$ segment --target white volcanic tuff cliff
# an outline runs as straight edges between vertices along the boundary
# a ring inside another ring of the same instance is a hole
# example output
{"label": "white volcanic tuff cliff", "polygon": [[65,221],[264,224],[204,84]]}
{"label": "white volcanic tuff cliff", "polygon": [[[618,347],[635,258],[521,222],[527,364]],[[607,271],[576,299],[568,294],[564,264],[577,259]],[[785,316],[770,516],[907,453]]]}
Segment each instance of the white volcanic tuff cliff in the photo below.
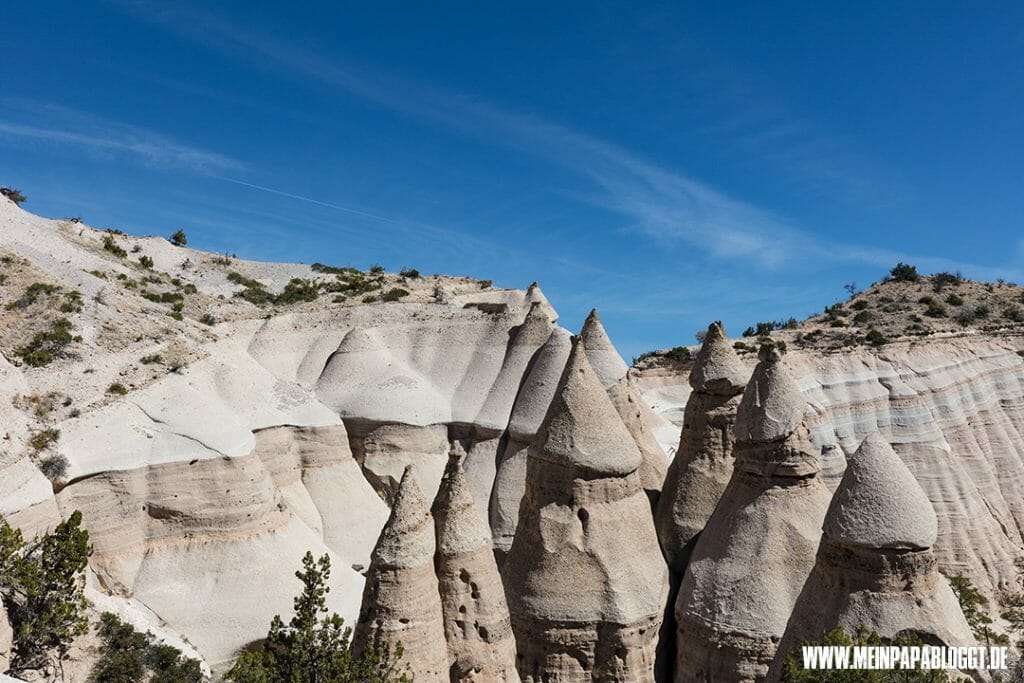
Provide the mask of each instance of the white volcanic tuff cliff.
{"label": "white volcanic tuff cliff", "polygon": [[[499,441],[535,351],[559,330],[538,286],[521,291],[481,289],[481,284],[447,277],[408,282],[411,304],[335,305],[325,296],[313,304],[277,309],[272,316],[229,295],[238,288],[209,256],[152,239],[116,238],[128,251],[137,243],[157,262],[152,272],[102,250],[99,230],[31,216],[4,200],[0,202],[0,251],[21,254],[4,272],[12,277],[0,289],[5,304],[33,281],[50,282],[85,293],[83,310],[67,314],[82,339],[48,368],[28,369],[0,359],[0,386],[8,397],[56,391],[72,405],[40,421],[8,399],[0,402],[8,437],[0,461],[0,512],[31,535],[80,508],[96,549],[91,562],[101,588],[136,611],[146,629],[186,635],[209,662],[221,667],[244,645],[264,635],[272,613],[287,613],[297,587],[293,574],[304,551],[331,554],[334,571],[330,605],[353,622],[364,579],[350,566],[365,565],[388,510],[359,469],[349,445],[367,466],[405,460],[427,465],[435,455],[442,466],[453,437],[468,447],[467,476],[483,511],[487,510]],[[171,278],[199,288],[192,296],[223,322],[213,327],[168,318],[167,309],[138,297],[139,287],[170,287]],[[60,442],[47,450],[68,457],[68,469],[57,497],[29,456],[27,436],[45,426],[61,430]],[[309,267],[232,261],[229,267],[278,289],[292,276],[311,277]],[[186,349],[184,366],[171,373],[166,364],[142,365],[138,359],[178,344]],[[129,389],[123,398],[105,391],[116,381]],[[380,340],[380,349],[360,347],[359,338]],[[0,327],[8,355],[16,342]],[[348,351],[364,354],[362,363],[353,363]],[[360,432],[349,435],[341,416]],[[374,484],[386,478],[367,471]]]}
{"label": "white volcanic tuff cliff", "polygon": [[[793,349],[786,358],[808,403],[807,419],[815,445],[822,450],[823,475],[832,489],[837,485],[847,460],[865,436],[877,429],[910,468],[936,509],[939,531],[935,549],[940,568],[947,574],[963,572],[988,594],[1014,578],[1013,559],[1024,553],[1024,360],[1021,356],[1024,342],[1019,336],[987,340],[972,334],[966,337],[891,344],[877,350],[863,348],[824,356]],[[661,373],[644,378],[648,398],[665,415],[674,416],[678,408],[675,404],[688,393],[684,376],[674,380]]]}

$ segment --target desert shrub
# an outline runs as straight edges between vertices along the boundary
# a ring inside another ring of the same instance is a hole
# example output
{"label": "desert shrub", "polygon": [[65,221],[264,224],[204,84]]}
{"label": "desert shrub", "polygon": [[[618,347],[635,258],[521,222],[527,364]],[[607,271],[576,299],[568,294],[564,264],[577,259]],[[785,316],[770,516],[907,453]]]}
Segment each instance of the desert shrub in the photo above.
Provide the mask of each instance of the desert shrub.
{"label": "desert shrub", "polygon": [[690,349],[684,346],[679,346],[669,349],[664,355],[666,360],[679,363],[691,360],[692,356]]}
{"label": "desert shrub", "polygon": [[171,304],[184,301],[184,294],[176,292],[167,292],[155,293],[144,290],[140,294],[143,298],[156,303],[160,303]]}
{"label": "desert shrub", "polygon": [[945,307],[940,303],[933,301],[927,305],[924,315],[935,318],[946,317],[947,311]]}
{"label": "desert shrub", "polygon": [[397,301],[410,294],[407,290],[400,288],[392,288],[380,295],[380,300],[386,302],[392,302]]}
{"label": "desert shrub", "polygon": [[274,297],[274,303],[284,305],[302,302],[309,302],[318,298],[319,294],[319,290],[317,286],[314,282],[297,278],[293,278],[285,286],[281,293]]}
{"label": "desert shrub", "polygon": [[880,346],[888,343],[888,339],[878,330],[872,327],[865,335],[865,340],[869,343],[875,346]]}
{"label": "desert shrub", "polygon": [[369,268],[369,273],[373,275],[380,275],[384,273],[384,268],[379,264],[374,264]]}
{"label": "desert shrub", "polygon": [[183,247],[187,245],[187,238],[186,234],[183,230],[179,229],[172,234],[169,239],[170,243],[175,246],[179,247]]}
{"label": "desert shrub", "polygon": [[41,298],[45,296],[48,297],[59,292],[61,288],[59,286],[45,283],[37,282],[28,286],[18,299],[11,302],[6,305],[7,310],[24,309],[34,304]]}
{"label": "desert shrub", "polygon": [[355,270],[345,273],[337,274],[335,282],[329,283],[324,283],[320,285],[323,290],[334,293],[339,293],[348,296],[354,296],[371,292],[381,288],[383,283],[381,277],[367,278],[365,274]]}
{"label": "desert shrub", "polygon": [[273,302],[274,296],[260,281],[247,278],[236,272],[233,271],[227,274],[227,279],[232,282],[241,285],[244,289],[234,293],[234,296],[241,298],[255,305],[260,306]]}
{"label": "desert shrub", "polygon": [[982,304],[975,307],[974,314],[977,319],[986,319],[992,311],[989,306]]}
{"label": "desert shrub", "polygon": [[368,295],[370,296],[367,296],[362,299],[362,303],[373,303],[377,301],[377,297],[372,295]]}
{"label": "desert shrub", "polygon": [[29,438],[28,443],[31,448],[37,453],[54,445],[59,441],[60,435],[60,430],[50,428],[36,432]]}
{"label": "desert shrub", "polygon": [[126,395],[128,392],[128,390],[123,384],[115,382],[110,385],[107,390],[107,394],[122,395]]}
{"label": "desert shrub", "polygon": [[76,291],[69,291],[64,294],[63,301],[59,304],[58,308],[61,312],[68,313],[75,313],[83,311],[83,300],[80,292]]}
{"label": "desert shrub", "polygon": [[38,466],[43,475],[52,482],[56,482],[62,480],[66,475],[70,463],[65,455],[57,453],[44,458],[38,462]]}
{"label": "desert shrub", "polygon": [[138,259],[139,263],[143,268],[148,269],[152,269],[154,265],[153,259],[147,255],[143,255]]}
{"label": "desert shrub", "polygon": [[226,254],[222,255],[219,255],[213,258],[212,261],[215,265],[227,266],[232,264],[232,259]]}
{"label": "desert shrub", "polygon": [[874,316],[868,311],[864,310],[860,310],[853,318],[853,322],[858,325],[866,323],[873,319]]}
{"label": "desert shrub", "polygon": [[8,187],[0,187],[0,194],[19,206],[27,200],[27,197],[17,189]]}
{"label": "desert shrub", "polygon": [[267,683],[274,681],[333,683],[409,683],[409,678],[398,670],[403,651],[400,643],[393,652],[387,644],[369,647],[358,658],[351,650],[351,627],[345,627],[343,618],[327,611],[326,596],[330,589],[330,559],[325,553],[318,561],[307,551],[302,561],[303,569],[295,573],[303,586],[302,593],[294,599],[294,614],[286,626],[279,615],[273,618],[266,638],[261,648],[244,654],[235,661],[226,678],[237,683]]}
{"label": "desert shrub", "polygon": [[321,263],[313,263],[310,268],[315,272],[327,274],[344,275],[351,275],[361,272],[356,269],[349,267],[337,267],[331,266]]}
{"label": "desert shrub", "polygon": [[128,255],[126,250],[117,243],[113,235],[114,234],[105,234],[102,240],[103,249],[111,253],[120,258],[124,258]]}
{"label": "desert shrub", "polygon": [[964,278],[960,272],[953,273],[945,272],[939,272],[931,276],[933,288],[936,292],[942,291],[945,287],[962,283]]}
{"label": "desert shrub", "polygon": [[401,277],[409,279],[417,279],[421,277],[420,273],[417,269],[413,268],[405,268],[403,267],[399,274]]}
{"label": "desert shrub", "polygon": [[83,594],[85,582],[84,574],[91,548],[87,531],[80,529],[82,514],[76,510],[49,533],[28,543],[24,541],[22,534],[0,517],[0,593],[14,633],[10,673],[17,675],[27,670],[53,666],[64,658],[73,638],[87,631],[85,611],[87,604]]}
{"label": "desert shrub", "polygon": [[216,322],[216,318],[210,313],[204,313],[200,318],[200,322],[204,324],[209,326],[213,326]]}
{"label": "desert shrub", "polygon": [[752,347],[741,341],[734,341],[733,348],[738,351],[750,351],[754,350]]}
{"label": "desert shrub", "polygon": [[945,299],[946,303],[952,306],[961,306],[964,302],[963,298],[954,293],[950,293]]}
{"label": "desert shrub", "polygon": [[898,282],[914,282],[918,281],[920,277],[915,266],[901,262],[892,268],[889,274],[889,279]]}
{"label": "desert shrub", "polygon": [[150,633],[141,633],[112,613],[104,611],[96,628],[102,644],[101,650],[102,654],[95,664],[89,676],[89,683],[131,683],[147,680],[151,683],[198,683],[204,679],[199,661],[183,656],[180,650],[169,645],[157,642]]}
{"label": "desert shrub", "polygon": [[15,355],[19,357],[28,365],[32,367],[42,367],[48,365],[56,358],[62,355],[69,344],[79,339],[71,334],[72,328],[71,322],[64,317],[53,321],[50,329],[37,332],[28,344],[15,349]]}
{"label": "desert shrub", "polygon": [[856,310],[861,311],[866,309],[871,305],[864,299],[859,299],[851,304],[851,307]]}
{"label": "desert shrub", "polygon": [[964,309],[959,312],[954,318],[957,323],[964,327],[967,327],[975,321],[974,311]]}
{"label": "desert shrub", "polygon": [[1002,315],[1006,320],[1017,323],[1024,322],[1024,314],[1019,307],[1011,305],[1004,309]]}

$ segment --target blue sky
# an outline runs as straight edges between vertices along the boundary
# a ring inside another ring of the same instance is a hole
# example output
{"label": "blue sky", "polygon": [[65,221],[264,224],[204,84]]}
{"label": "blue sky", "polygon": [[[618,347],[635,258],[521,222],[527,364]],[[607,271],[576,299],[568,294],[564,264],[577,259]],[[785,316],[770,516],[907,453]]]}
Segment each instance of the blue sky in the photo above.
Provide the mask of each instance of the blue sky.
{"label": "blue sky", "polygon": [[523,287],[537,279],[571,330],[596,306],[624,355],[685,343],[711,320],[722,319],[733,334],[755,321],[807,315],[842,297],[845,282],[868,286],[901,259],[928,271],[959,269],[970,278],[1024,280],[1024,5],[1017,3],[528,3],[305,3],[152,1],[64,2],[41,0],[6,6],[0,44],[0,184],[19,187],[30,197],[26,209],[52,217],[80,215],[93,225],[161,235],[184,228],[193,246],[249,258],[402,268],[494,279],[497,285]]}

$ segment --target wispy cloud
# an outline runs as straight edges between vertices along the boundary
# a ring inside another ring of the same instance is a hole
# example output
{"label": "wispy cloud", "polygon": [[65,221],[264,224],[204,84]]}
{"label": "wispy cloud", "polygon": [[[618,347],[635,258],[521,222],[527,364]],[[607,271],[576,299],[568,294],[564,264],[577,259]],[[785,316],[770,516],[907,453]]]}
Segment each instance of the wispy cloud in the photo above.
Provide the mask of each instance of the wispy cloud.
{"label": "wispy cloud", "polygon": [[106,119],[63,106],[18,100],[4,100],[5,110],[22,114],[16,118],[0,119],[0,137],[24,141],[29,140],[58,145],[71,145],[99,154],[124,155],[148,166],[205,172],[242,170],[246,165],[228,156],[186,144],[152,130]]}
{"label": "wispy cloud", "polygon": [[[626,220],[625,227],[662,242],[685,244],[717,258],[740,259],[760,267],[775,268],[797,263],[847,263],[880,266],[909,258],[921,265],[969,271],[973,276],[1015,276],[1018,269],[987,268],[948,260],[910,255],[854,244],[839,244],[819,238],[815,233],[771,211],[730,196],[675,169],[663,168],[608,142],[528,114],[511,111],[479,99],[371,68],[343,65],[304,48],[243,27],[206,10],[153,0],[112,0],[144,20],[165,27],[233,57],[256,62],[258,67],[287,70],[304,79],[311,79],[410,117],[450,127],[488,143],[506,146],[564,168],[593,183],[593,191],[582,200],[616,212]],[[778,133],[793,136],[788,128]]]}

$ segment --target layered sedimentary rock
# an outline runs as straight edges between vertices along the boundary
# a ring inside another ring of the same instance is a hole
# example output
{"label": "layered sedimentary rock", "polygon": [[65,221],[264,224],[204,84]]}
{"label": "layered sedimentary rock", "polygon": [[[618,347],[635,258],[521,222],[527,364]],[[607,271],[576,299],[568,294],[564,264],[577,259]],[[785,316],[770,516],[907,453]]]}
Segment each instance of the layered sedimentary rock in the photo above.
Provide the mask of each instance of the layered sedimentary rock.
{"label": "layered sedimentary rock", "polygon": [[447,466],[432,508],[436,529],[437,545],[436,564],[450,664],[450,680],[454,683],[461,683],[470,681],[516,683],[520,680],[516,668],[516,648],[503,586],[492,550],[490,529],[477,511],[458,454],[454,453]]}
{"label": "layered sedimentary rock", "polygon": [[528,458],[525,493],[517,532],[503,570],[518,650],[518,670],[524,681],[652,681],[655,650],[667,589],[667,569],[661,555],[639,472],[643,459],[588,360],[584,343],[577,338]]}
{"label": "layered sedimentary rock", "polygon": [[434,521],[409,465],[404,472],[391,514],[381,533],[372,555],[362,599],[359,617],[353,632],[353,649],[356,654],[364,652],[366,648],[386,644],[393,648],[401,643],[404,653],[401,661],[416,680],[428,683],[447,681],[449,666],[438,581],[434,568],[435,540]]}
{"label": "layered sedimentary rock", "polygon": [[805,402],[790,373],[775,349],[762,348],[759,362],[739,404],[734,430],[736,437],[734,474],[695,546],[674,607],[678,626],[676,682],[764,680],[797,598],[815,562],[823,518],[831,497],[819,475],[821,465],[804,420]]}
{"label": "layered sedimentary rock", "polygon": [[824,532],[814,568],[796,604],[772,668],[772,680],[778,680],[787,655],[803,641],[819,639],[837,625],[852,634],[860,625],[888,640],[911,632],[926,643],[959,646],[972,644],[973,636],[947,580],[939,573],[933,548],[937,535],[937,519],[926,494],[889,444],[876,433],[868,436],[851,458],[824,520]]}
{"label": "layered sedimentary rock", "polygon": [[[997,337],[974,335],[887,344],[883,349],[858,349],[824,355],[814,351],[791,350],[785,357],[811,409],[807,417],[812,439],[821,452],[823,475],[829,487],[837,486],[849,459],[867,435],[879,430],[918,480],[934,507],[938,521],[938,535],[934,550],[944,575],[963,574],[991,599],[1015,580],[1014,562],[1024,551],[1024,336],[1006,333]],[[689,394],[688,388],[663,373],[650,378],[645,374],[642,380],[648,400],[673,419]]]}
{"label": "layered sedimentary rock", "polygon": [[686,405],[679,446],[668,471],[656,514],[656,525],[662,549],[672,571],[681,577],[695,540],[707,522],[726,488],[733,472],[733,424],[748,372],[729,343],[720,321],[710,324],[689,376],[692,391]]}

